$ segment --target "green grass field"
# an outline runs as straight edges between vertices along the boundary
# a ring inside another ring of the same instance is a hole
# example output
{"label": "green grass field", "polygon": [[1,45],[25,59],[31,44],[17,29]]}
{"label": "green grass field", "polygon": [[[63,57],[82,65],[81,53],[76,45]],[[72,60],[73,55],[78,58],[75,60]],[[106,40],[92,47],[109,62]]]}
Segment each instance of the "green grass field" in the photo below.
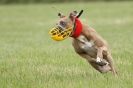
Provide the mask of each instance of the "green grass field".
{"label": "green grass field", "polygon": [[[40,4],[34,5],[36,4],[26,5],[1,5],[0,8],[0,88],[133,88],[133,45],[133,2],[111,2],[107,3],[101,2],[95,3],[91,3],[82,3],[50,4]],[[73,10],[79,10],[84,9],[84,13],[81,18],[81,20],[96,29],[97,31],[103,38],[107,40],[111,48],[112,53],[119,75],[116,79],[111,73],[101,74],[95,70],[83,59],[76,54],[75,53],[71,44],[71,38],[67,39],[61,42],[56,42],[52,40],[48,34],[48,32],[55,24],[58,19],[56,11],[50,7],[55,6],[61,10],[65,14]]]}

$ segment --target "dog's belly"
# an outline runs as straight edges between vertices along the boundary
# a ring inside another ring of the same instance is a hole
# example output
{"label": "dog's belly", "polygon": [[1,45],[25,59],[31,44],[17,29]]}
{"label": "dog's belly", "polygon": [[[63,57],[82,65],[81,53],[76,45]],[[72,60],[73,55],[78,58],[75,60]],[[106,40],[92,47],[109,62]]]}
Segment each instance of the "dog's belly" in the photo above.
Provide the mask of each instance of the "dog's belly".
{"label": "dog's belly", "polygon": [[96,58],[97,53],[97,49],[96,49],[94,44],[93,41],[90,40],[89,42],[84,36],[80,36],[78,39],[74,39],[73,45],[76,51],[78,52],[87,54],[93,58]]}

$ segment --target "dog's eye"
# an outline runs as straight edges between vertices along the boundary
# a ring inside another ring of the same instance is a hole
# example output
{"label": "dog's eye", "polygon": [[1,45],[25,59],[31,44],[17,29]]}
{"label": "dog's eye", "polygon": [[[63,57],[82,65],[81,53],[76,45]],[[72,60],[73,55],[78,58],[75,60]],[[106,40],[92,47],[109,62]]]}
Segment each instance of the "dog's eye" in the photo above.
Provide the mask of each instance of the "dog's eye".
{"label": "dog's eye", "polygon": [[66,23],[62,21],[60,21],[60,25],[64,26],[62,27],[66,26]]}

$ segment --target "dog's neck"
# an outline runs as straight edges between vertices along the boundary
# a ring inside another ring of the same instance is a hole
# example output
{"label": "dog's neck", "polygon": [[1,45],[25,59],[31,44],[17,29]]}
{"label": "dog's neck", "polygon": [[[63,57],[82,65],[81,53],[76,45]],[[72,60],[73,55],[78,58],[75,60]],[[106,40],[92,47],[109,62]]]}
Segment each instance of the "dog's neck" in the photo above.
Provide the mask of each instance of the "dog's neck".
{"label": "dog's neck", "polygon": [[76,38],[80,36],[83,28],[81,21],[77,18],[76,17],[74,24],[73,32],[72,33],[71,37]]}

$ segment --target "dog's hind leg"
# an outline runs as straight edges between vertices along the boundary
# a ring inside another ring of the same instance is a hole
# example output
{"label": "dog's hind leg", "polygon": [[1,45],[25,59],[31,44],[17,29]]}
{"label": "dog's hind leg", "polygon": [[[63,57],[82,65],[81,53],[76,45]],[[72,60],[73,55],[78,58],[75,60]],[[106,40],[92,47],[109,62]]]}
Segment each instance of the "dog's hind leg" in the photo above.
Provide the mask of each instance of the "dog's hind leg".
{"label": "dog's hind leg", "polygon": [[101,73],[106,73],[110,71],[111,70],[110,66],[106,64],[107,65],[101,66],[96,63],[90,62],[89,62],[91,65],[93,67],[98,71]]}
{"label": "dog's hind leg", "polygon": [[96,59],[90,57],[88,54],[84,53],[79,53],[77,54],[84,58],[89,62],[91,62],[96,63]]}
{"label": "dog's hind leg", "polygon": [[102,73],[105,73],[111,70],[110,66],[108,64],[104,65],[102,65],[98,63],[97,63],[95,58],[91,58],[89,55],[81,53],[77,53],[82,57],[85,58],[91,65],[93,67],[97,70]]}
{"label": "dog's hind leg", "polygon": [[112,73],[115,75],[117,75],[117,72],[114,66],[113,59],[111,55],[112,54],[108,54],[106,59],[109,63],[109,65],[111,68]]}

